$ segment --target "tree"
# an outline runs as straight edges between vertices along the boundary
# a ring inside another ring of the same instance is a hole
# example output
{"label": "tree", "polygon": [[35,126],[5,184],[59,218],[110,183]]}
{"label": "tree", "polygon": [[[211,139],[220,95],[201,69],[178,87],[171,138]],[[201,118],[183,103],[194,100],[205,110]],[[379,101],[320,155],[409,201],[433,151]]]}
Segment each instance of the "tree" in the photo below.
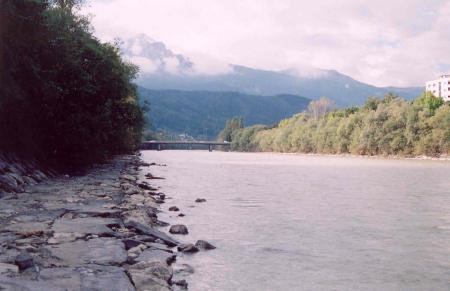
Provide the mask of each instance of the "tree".
{"label": "tree", "polygon": [[93,36],[87,19],[76,14],[80,1],[61,0],[55,1],[15,0],[4,0],[1,2],[2,20],[7,18],[7,25],[1,28],[1,42],[0,59],[4,60],[0,73],[3,82],[0,88],[0,150],[11,151],[24,155],[31,155],[59,166],[79,166],[104,160],[112,155],[134,150],[139,145],[144,122],[143,109],[139,105],[135,86],[131,81],[136,75],[139,68],[120,59],[119,47],[106,43],[102,43]]}
{"label": "tree", "polygon": [[424,106],[429,109],[431,115],[434,115],[436,110],[437,109],[444,104],[444,100],[442,98],[434,96],[433,93],[429,92],[430,91],[425,91],[421,96],[414,101],[414,104]]}
{"label": "tree", "polygon": [[311,116],[314,120],[318,120],[319,117],[324,115],[328,112],[330,112],[336,109],[337,107],[336,103],[333,101],[325,97],[321,97],[318,101],[311,101],[308,106],[308,110],[307,111],[309,116]]}

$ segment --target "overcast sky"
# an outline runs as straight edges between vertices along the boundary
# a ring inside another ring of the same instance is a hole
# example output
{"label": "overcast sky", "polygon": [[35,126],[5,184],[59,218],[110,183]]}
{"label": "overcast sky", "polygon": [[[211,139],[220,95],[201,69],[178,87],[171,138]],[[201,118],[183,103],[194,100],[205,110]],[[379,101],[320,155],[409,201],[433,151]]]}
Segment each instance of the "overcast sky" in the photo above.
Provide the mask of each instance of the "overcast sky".
{"label": "overcast sky", "polygon": [[206,70],[214,70],[226,64],[237,64],[260,69],[277,70],[292,68],[307,71],[311,68],[334,69],[360,81],[379,86],[423,86],[425,81],[436,78],[440,73],[450,72],[450,0],[378,0],[374,1],[352,0],[220,0],[89,0],[84,11],[93,14],[92,22],[97,36],[103,40],[110,40],[116,37],[127,38],[137,34],[144,33],[155,40],[163,42],[175,53],[183,54]]}

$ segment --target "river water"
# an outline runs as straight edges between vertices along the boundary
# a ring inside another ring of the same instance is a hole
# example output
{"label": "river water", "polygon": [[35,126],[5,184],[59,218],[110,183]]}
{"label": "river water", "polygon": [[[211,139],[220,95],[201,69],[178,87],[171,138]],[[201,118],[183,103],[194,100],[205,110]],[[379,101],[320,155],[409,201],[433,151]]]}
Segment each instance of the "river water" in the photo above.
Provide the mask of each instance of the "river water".
{"label": "river water", "polygon": [[[204,239],[218,247],[214,250],[179,256],[175,266],[191,265],[196,271],[186,278],[190,290],[444,290],[450,290],[450,161],[401,160],[260,153],[238,153],[195,151],[143,151],[143,157],[147,162],[167,163],[167,167],[149,167],[152,174],[167,178],[151,181],[170,197],[162,207],[164,211],[176,204],[186,216],[178,218],[177,213],[165,211],[159,218],[172,224],[181,223],[187,225],[190,234],[175,237],[181,241],[194,243],[198,239]],[[194,203],[195,198],[206,198],[207,203]]]}

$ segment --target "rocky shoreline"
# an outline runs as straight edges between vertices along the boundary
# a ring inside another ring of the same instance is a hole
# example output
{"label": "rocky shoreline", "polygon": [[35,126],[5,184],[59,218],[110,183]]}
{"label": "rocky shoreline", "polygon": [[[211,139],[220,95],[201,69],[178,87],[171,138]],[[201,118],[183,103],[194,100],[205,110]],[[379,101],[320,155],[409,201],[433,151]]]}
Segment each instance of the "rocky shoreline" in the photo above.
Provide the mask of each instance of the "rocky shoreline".
{"label": "rocky shoreline", "polygon": [[[181,244],[173,237],[156,229],[169,224],[158,220],[159,204],[164,203],[165,195],[146,181],[138,180],[139,172],[145,167],[159,165],[143,163],[137,155],[119,156],[107,164],[95,166],[82,176],[58,176],[52,170],[40,171],[36,164],[23,165],[18,161],[7,161],[0,164],[0,215],[0,290],[182,290],[188,287],[184,278],[193,272],[193,268],[187,265],[177,266],[174,262],[179,252],[190,253],[215,248],[205,241],[199,241],[195,244]],[[187,232],[185,225],[173,225],[170,232],[175,236]],[[146,174],[146,180],[157,179],[150,174]],[[18,171],[9,171],[14,168]]]}

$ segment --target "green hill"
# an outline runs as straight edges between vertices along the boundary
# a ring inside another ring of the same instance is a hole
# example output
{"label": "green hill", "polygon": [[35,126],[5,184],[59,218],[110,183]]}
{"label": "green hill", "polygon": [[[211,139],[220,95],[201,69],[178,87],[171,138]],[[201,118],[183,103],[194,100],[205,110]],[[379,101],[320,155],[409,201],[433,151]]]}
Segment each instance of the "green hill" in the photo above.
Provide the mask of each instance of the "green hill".
{"label": "green hill", "polygon": [[243,118],[246,126],[258,124],[270,124],[277,123],[281,120],[289,117],[296,113],[303,111],[311,100],[307,98],[294,95],[259,96],[233,92],[186,91],[170,90],[151,90],[140,87],[138,89],[141,100],[150,102],[150,110],[147,115],[153,130],[164,130],[173,133],[187,133],[197,138],[206,138],[206,133],[209,139],[215,139],[218,134],[225,124],[226,120],[238,116]]}

